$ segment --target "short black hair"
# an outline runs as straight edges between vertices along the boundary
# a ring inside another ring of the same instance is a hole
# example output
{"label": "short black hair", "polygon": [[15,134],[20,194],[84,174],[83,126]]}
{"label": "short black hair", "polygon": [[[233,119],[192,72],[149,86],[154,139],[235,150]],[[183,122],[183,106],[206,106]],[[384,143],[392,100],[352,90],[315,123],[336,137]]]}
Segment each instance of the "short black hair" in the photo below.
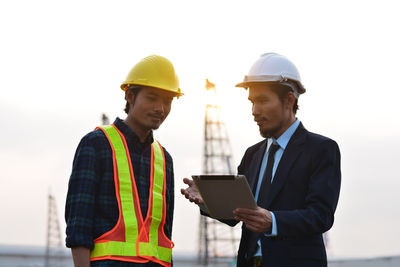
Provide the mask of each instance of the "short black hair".
{"label": "short black hair", "polygon": [[[138,95],[142,88],[142,87],[135,85],[131,85],[125,90],[131,90],[132,92],[135,96],[133,104],[135,103],[137,95]],[[130,105],[127,100],[126,103],[124,110],[126,114],[128,114],[130,109]]]}
{"label": "short black hair", "polygon": [[[288,85],[283,84],[279,83],[274,83],[269,86],[268,87],[277,94],[281,102],[283,103],[289,92],[292,91],[293,93],[293,88]],[[293,113],[296,114],[298,109],[299,109],[298,102],[298,98],[295,98],[295,101],[293,107]],[[290,85],[296,88],[297,88],[297,86],[294,82],[290,82]]]}

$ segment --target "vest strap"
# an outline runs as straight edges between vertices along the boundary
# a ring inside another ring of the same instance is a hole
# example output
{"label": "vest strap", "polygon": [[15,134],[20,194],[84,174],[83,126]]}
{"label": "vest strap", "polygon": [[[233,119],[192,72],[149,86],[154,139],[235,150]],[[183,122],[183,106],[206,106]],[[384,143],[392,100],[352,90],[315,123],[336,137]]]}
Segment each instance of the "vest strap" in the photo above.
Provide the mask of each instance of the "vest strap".
{"label": "vest strap", "polygon": [[159,246],[156,246],[151,243],[147,243],[141,242],[139,244],[139,254],[142,255],[147,255],[155,257],[165,262],[171,262],[172,256],[172,249]]}
{"label": "vest strap", "polygon": [[97,243],[95,245],[96,249],[91,251],[91,257],[95,258],[107,255],[124,256],[137,256],[136,251],[137,251],[136,244],[137,243],[131,243],[115,241],[107,241],[109,242],[105,242]]}

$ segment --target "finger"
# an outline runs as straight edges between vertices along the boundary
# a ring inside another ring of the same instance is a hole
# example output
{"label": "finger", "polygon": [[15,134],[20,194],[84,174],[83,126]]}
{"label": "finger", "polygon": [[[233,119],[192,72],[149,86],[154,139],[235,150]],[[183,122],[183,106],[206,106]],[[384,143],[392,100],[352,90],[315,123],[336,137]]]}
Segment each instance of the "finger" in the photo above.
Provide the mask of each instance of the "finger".
{"label": "finger", "polygon": [[262,222],[249,220],[245,220],[246,227],[247,226],[249,226],[253,228],[260,228],[262,226]]}
{"label": "finger", "polygon": [[184,183],[190,186],[194,185],[194,184],[193,180],[187,179],[189,178],[184,178],[183,181]]}
{"label": "finger", "polygon": [[247,217],[239,215],[237,215],[234,217],[235,219],[236,220],[244,222],[248,221]]}
{"label": "finger", "polygon": [[203,204],[203,201],[201,197],[197,196],[195,196],[194,199],[196,204]]}
{"label": "finger", "polygon": [[196,204],[200,204],[200,200],[197,198],[190,198],[190,201]]}
{"label": "finger", "polygon": [[190,197],[190,193],[188,192],[186,191],[188,190],[182,189],[181,190],[181,194],[185,196],[185,198],[189,199]]}
{"label": "finger", "polygon": [[236,208],[233,212],[235,213],[233,214],[249,215],[257,216],[259,213],[258,209],[241,208]]}
{"label": "finger", "polygon": [[191,201],[196,203],[197,205],[199,202],[199,198],[195,196],[190,196],[190,199]]}
{"label": "finger", "polygon": [[262,216],[261,214],[257,213],[244,211],[240,210],[241,211],[234,210],[233,213],[235,215],[243,217],[257,217]]}
{"label": "finger", "polygon": [[252,231],[256,232],[257,227],[256,226],[253,222],[247,221],[247,220],[243,218],[235,217],[236,220],[241,221],[244,223],[246,228]]}
{"label": "finger", "polygon": [[262,232],[262,231],[258,226],[250,224],[245,224],[247,229],[248,229],[254,232]]}
{"label": "finger", "polygon": [[259,232],[261,228],[262,230],[264,225],[263,221],[257,220],[253,220],[246,218],[241,218],[244,220],[242,220],[246,227],[250,230]]}
{"label": "finger", "polygon": [[263,213],[259,213],[255,214],[246,214],[245,217],[250,221],[260,221],[260,222],[264,220],[265,218],[265,214]]}
{"label": "finger", "polygon": [[245,215],[247,216],[240,215],[236,215],[235,218],[237,220],[242,221],[246,224],[250,224],[255,226],[258,225],[262,225],[264,221],[264,219],[260,216],[253,216]]}

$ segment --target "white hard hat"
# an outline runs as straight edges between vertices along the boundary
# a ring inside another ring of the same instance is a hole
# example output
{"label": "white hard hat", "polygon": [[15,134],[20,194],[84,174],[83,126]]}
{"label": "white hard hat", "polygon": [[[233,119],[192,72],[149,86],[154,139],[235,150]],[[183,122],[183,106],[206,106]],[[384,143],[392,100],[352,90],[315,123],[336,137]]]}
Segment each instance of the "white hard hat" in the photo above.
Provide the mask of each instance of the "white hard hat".
{"label": "white hard hat", "polygon": [[[301,82],[300,76],[298,71],[294,64],[285,57],[281,55],[274,53],[266,53],[261,56],[252,66],[248,74],[249,75],[245,75],[243,82],[237,84],[236,87],[243,87],[247,89],[250,85],[256,83],[277,82],[285,84],[293,88],[296,94],[301,94],[306,91]],[[291,80],[297,84],[296,89],[289,85]]]}

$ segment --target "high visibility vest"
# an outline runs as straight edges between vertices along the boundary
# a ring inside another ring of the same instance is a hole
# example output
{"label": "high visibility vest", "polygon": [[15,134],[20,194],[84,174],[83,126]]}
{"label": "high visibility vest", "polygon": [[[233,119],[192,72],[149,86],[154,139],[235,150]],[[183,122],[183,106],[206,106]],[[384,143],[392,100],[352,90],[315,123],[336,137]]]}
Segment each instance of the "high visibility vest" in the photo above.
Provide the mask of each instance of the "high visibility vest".
{"label": "high visibility vest", "polygon": [[119,217],[116,225],[108,232],[102,235],[94,240],[94,248],[91,252],[90,257],[90,261],[101,260],[114,260],[143,263],[150,261],[156,262],[164,266],[171,266],[173,242],[166,237],[164,231],[164,227],[166,215],[166,202],[165,194],[166,190],[165,173],[165,161],[164,152],[160,144],[156,141],[152,142],[151,149],[150,180],[149,200],[147,216],[144,222],[142,216],[137,189],[129,152],[125,138],[119,130],[113,125],[97,127],[105,133],[111,146],[113,155],[114,182],[119,211]]}

